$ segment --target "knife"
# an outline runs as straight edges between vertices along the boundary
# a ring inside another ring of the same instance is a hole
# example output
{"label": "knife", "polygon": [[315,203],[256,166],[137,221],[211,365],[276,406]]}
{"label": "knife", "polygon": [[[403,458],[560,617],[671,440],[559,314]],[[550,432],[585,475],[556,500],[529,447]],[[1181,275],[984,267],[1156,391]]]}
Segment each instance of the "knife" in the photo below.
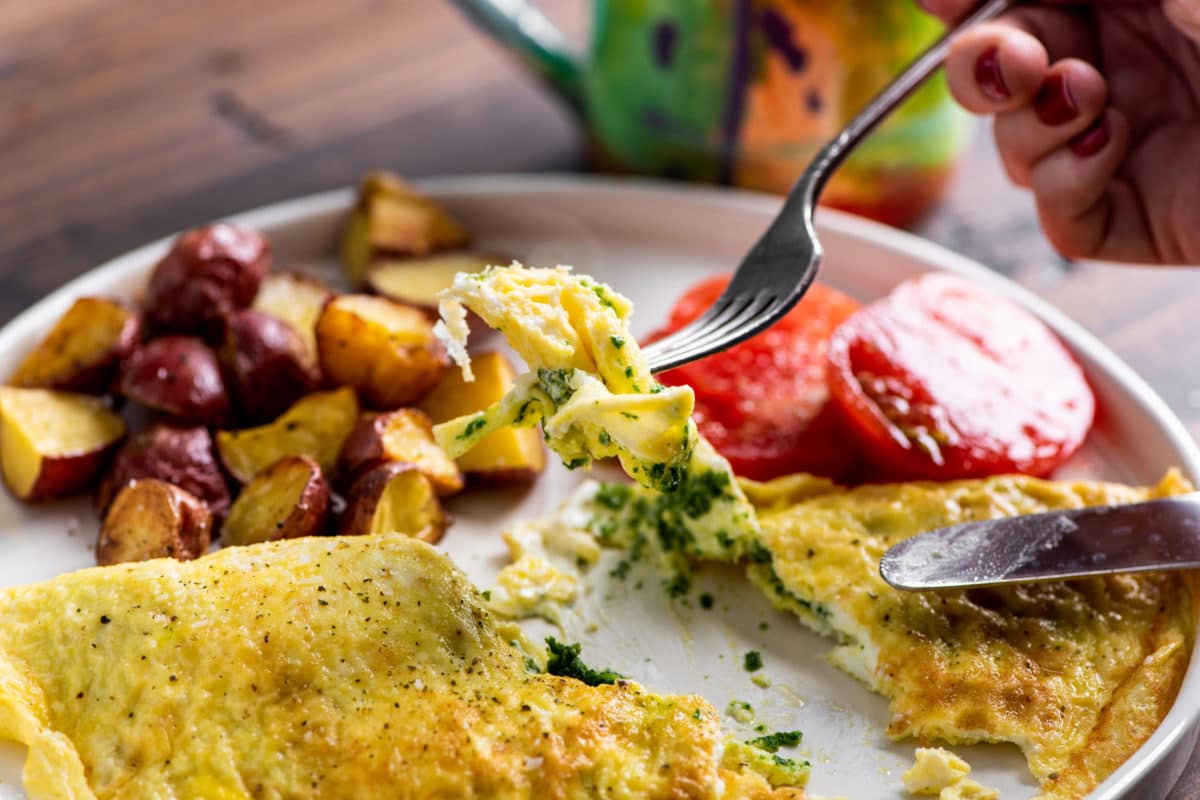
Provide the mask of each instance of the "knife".
{"label": "knife", "polygon": [[1132,504],[1085,508],[964,523],[917,535],[889,548],[880,561],[880,575],[893,587],[904,590],[935,590],[1042,581],[1131,572],[1200,568],[1200,492]]}

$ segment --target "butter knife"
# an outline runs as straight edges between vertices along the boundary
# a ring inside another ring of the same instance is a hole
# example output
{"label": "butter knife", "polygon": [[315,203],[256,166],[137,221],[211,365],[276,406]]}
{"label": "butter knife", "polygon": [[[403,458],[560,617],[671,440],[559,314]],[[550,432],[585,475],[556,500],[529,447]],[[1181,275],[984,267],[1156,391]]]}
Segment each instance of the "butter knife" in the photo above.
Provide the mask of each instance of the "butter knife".
{"label": "butter knife", "polygon": [[904,590],[935,590],[1042,581],[1131,572],[1200,568],[1200,492],[1126,505],[1094,507],[972,522],[939,529],[910,538],[890,548],[880,561],[880,574],[891,586]]}

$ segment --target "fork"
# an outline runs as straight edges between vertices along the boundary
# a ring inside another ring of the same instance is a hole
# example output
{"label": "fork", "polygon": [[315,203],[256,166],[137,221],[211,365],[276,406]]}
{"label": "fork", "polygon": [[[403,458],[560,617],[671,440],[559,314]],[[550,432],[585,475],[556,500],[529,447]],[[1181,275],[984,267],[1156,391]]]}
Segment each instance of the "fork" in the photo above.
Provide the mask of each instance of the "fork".
{"label": "fork", "polygon": [[1015,0],[989,0],[928,48],[819,151],[789,193],[772,224],[743,259],[727,287],[710,308],[690,324],[644,348],[652,372],[659,373],[728,349],[768,328],[788,313],[806,292],[817,272],[823,253],[813,222],[818,198],[831,174],[869,133],[942,65],[953,40],[964,31],[998,16],[1014,4]]}

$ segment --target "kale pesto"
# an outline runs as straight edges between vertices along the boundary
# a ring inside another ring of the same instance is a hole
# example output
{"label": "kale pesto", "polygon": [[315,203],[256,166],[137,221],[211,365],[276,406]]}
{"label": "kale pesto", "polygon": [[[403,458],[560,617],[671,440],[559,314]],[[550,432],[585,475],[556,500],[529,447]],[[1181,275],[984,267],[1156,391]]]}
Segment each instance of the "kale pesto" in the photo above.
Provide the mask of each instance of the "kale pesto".
{"label": "kale pesto", "polygon": [[747,744],[772,753],[776,752],[782,747],[795,747],[801,743],[802,735],[801,731],[782,731],[748,740]]}
{"label": "kale pesto", "polygon": [[539,388],[546,394],[555,408],[561,407],[574,395],[575,389],[572,381],[573,371],[566,369],[551,369],[539,368],[537,371]]}
{"label": "kale pesto", "polygon": [[547,674],[574,678],[590,686],[597,686],[603,684],[613,684],[626,677],[612,670],[595,670],[587,666],[580,657],[581,644],[563,644],[551,636],[545,639],[549,655],[546,668]]}
{"label": "kale pesto", "polygon": [[466,440],[471,437],[487,424],[486,416],[481,412],[468,422],[457,438]]}

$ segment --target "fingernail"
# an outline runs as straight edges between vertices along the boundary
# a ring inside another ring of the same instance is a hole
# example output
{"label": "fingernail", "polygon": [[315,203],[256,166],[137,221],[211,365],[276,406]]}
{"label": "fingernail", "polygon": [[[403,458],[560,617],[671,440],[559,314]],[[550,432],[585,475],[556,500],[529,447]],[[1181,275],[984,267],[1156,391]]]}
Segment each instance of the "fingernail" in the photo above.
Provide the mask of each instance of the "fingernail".
{"label": "fingernail", "polygon": [[1010,98],[1011,94],[1003,78],[998,59],[998,49],[994,47],[985,52],[976,63],[975,76],[978,85],[983,94],[990,99],[997,101],[1003,101]]}
{"label": "fingernail", "polygon": [[1105,117],[1101,117],[1098,121],[1085,131],[1071,140],[1071,146],[1074,153],[1082,159],[1093,155],[1105,148],[1111,138]]}
{"label": "fingernail", "polygon": [[1046,79],[1034,99],[1034,107],[1038,117],[1042,123],[1051,126],[1061,125],[1071,121],[1078,115],[1079,111],[1071,92],[1067,76],[1062,73],[1057,73]]}

